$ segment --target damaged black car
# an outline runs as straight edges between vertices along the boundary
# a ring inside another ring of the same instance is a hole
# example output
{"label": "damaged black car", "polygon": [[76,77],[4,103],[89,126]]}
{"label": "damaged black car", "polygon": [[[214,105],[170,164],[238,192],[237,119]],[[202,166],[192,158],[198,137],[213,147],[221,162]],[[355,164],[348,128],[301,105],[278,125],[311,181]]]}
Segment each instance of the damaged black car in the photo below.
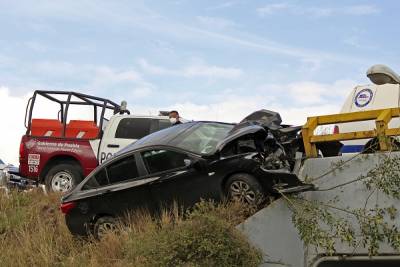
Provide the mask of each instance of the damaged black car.
{"label": "damaged black car", "polygon": [[224,198],[235,199],[252,204],[260,203],[269,196],[283,192],[296,192],[314,189],[312,185],[304,184],[297,178],[296,169],[300,159],[295,156],[302,152],[302,141],[299,132],[301,127],[289,127],[281,124],[279,113],[262,110],[249,115],[240,124],[230,124],[218,122],[193,122],[177,125],[152,134],[141,139],[120,151],[112,158],[97,168],[71,192],[63,197],[61,209],[65,215],[68,228],[74,235],[84,235],[93,234],[98,237],[105,231],[114,227],[116,218],[122,217],[127,211],[140,209],[157,212],[171,205],[174,201],[186,208],[192,206],[201,199],[212,199],[218,201]]}

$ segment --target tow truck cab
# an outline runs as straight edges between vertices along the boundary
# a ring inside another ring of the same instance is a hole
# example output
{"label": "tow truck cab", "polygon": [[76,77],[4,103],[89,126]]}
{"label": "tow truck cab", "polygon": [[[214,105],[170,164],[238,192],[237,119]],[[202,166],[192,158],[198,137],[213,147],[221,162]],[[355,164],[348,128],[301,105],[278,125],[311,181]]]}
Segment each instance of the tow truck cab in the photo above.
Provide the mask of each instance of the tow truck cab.
{"label": "tow truck cab", "polygon": [[47,190],[65,192],[70,190],[103,161],[111,157],[114,153],[138,139],[150,133],[171,126],[167,116],[143,116],[131,115],[125,104],[120,106],[110,100],[75,92],[57,91],[35,91],[33,95],[29,100],[26,109],[25,121],[26,133],[22,136],[19,153],[20,169],[21,176],[46,184]]}

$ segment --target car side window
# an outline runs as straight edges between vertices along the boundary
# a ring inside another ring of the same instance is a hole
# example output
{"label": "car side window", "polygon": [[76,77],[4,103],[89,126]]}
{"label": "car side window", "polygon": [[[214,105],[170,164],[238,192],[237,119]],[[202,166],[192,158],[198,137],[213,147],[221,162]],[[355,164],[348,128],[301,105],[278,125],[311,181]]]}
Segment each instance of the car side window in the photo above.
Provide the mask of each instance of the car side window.
{"label": "car side window", "polygon": [[190,159],[186,154],[168,150],[163,150],[157,149],[159,150],[150,150],[142,152],[141,153],[144,163],[147,169],[150,174],[179,168],[184,167],[188,165]]}
{"label": "car side window", "polygon": [[134,179],[139,177],[139,173],[137,168],[136,161],[134,155],[129,155],[117,161],[112,163],[106,167],[107,169],[108,179],[111,185],[112,184],[117,183],[122,181]]}
{"label": "car side window", "polygon": [[93,176],[87,181],[85,185],[83,185],[82,190],[87,190],[101,187],[102,186],[108,185],[109,183],[107,176],[106,168],[103,168],[100,170]]}
{"label": "car side window", "polygon": [[115,134],[115,138],[134,139],[139,139],[149,134],[151,125],[152,119],[148,118],[123,118],[119,123]]}

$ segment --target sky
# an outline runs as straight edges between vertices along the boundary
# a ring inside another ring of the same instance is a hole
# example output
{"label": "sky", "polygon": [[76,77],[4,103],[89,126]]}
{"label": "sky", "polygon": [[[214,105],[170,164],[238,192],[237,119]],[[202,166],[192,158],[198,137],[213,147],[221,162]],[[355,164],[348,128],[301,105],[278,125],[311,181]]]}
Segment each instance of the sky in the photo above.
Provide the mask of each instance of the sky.
{"label": "sky", "polygon": [[139,1],[62,0],[8,1],[0,0],[0,158],[7,162],[18,164],[19,141],[24,132],[24,116],[27,100],[34,90],[71,90],[108,98],[118,103],[124,99],[133,114],[157,114],[159,110],[177,109],[186,119],[237,122],[251,112],[263,108],[279,112],[286,124],[304,124],[308,116],[337,113],[351,89],[358,84],[369,84],[364,72],[372,65],[381,63],[399,71],[399,26],[397,13],[400,3],[394,0],[366,1],[294,1],[256,1],[246,0],[204,1],[169,0]]}

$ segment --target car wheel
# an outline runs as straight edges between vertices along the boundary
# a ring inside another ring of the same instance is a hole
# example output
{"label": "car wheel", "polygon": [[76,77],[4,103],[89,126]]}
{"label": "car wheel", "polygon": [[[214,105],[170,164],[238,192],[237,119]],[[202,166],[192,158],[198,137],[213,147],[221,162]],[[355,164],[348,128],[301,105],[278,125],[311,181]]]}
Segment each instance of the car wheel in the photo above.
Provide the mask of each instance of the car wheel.
{"label": "car wheel", "polygon": [[114,232],[117,230],[117,221],[114,217],[108,216],[105,216],[98,218],[95,224],[94,223],[93,231],[94,237],[97,239],[102,239],[107,233]]}
{"label": "car wheel", "polygon": [[45,180],[46,189],[50,192],[60,192],[64,193],[68,192],[74,188],[82,180],[83,176],[82,171],[79,165],[75,163],[61,163],[55,165],[50,168],[46,175]]}
{"label": "car wheel", "polygon": [[257,180],[257,179],[252,176],[248,174],[236,174],[231,176],[227,181],[225,187],[225,191],[227,195],[228,199],[252,205],[258,205],[262,203],[265,198],[265,194],[263,189],[261,185]]}

